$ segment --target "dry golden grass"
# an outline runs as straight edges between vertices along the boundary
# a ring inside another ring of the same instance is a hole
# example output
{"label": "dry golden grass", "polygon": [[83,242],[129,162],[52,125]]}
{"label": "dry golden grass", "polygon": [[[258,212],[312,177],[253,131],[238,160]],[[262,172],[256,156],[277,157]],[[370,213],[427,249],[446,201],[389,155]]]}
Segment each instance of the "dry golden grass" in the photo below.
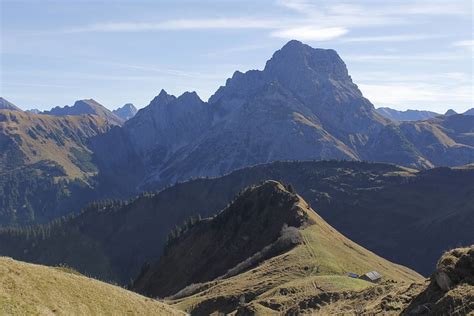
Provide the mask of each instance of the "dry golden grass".
{"label": "dry golden grass", "polygon": [[0,315],[7,315],[183,315],[185,314],[155,300],[150,299],[116,286],[85,277],[76,273],[69,272],[63,268],[56,268],[20,262],[7,257],[0,257]]}

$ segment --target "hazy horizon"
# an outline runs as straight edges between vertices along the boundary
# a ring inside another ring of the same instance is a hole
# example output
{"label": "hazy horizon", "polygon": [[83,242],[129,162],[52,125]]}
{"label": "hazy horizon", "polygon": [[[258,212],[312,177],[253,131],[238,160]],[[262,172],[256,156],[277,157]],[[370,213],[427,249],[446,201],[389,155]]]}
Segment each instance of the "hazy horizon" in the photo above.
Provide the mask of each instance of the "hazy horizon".
{"label": "hazy horizon", "polygon": [[370,0],[354,2],[340,1],[263,1],[256,3],[249,1],[187,1],[176,4],[171,1],[152,2],[148,1],[23,1],[1,1],[1,72],[0,95],[23,109],[37,108],[43,110],[57,106],[72,105],[75,100],[92,98],[111,110],[131,102],[138,108],[145,107],[161,89],[178,96],[186,91],[196,91],[203,100],[207,100],[237,70],[244,72],[251,69],[262,69],[273,53],[291,39],[299,40],[315,48],[331,48],[337,51],[346,64],[353,80],[369,100],[377,107],[389,107],[400,110],[415,109],[442,113],[451,108],[460,113],[473,107],[473,74],[472,1],[387,1],[382,3]]}

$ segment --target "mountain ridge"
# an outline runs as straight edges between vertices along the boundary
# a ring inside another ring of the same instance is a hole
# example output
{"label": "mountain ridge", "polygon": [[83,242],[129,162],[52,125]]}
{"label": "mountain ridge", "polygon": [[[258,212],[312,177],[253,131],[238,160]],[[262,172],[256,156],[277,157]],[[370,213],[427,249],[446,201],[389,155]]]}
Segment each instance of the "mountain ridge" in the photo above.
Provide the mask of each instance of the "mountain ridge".
{"label": "mountain ridge", "polygon": [[263,70],[251,70],[244,73],[237,71],[205,103],[194,93],[187,92],[178,97],[169,95],[164,90],[122,127],[94,139],[92,145],[101,175],[105,179],[112,179],[116,182],[125,177],[128,182],[117,185],[118,194],[134,194],[146,187],[153,186],[157,188],[196,177],[218,176],[243,167],[275,161],[290,160],[336,159],[378,161],[393,163],[418,168],[461,165],[474,161],[474,147],[472,143],[472,130],[459,135],[451,129],[444,129],[442,119],[429,122],[420,130],[417,122],[394,122],[381,116],[353,82],[344,63],[334,50],[316,49],[297,41],[290,41],[279,50],[267,61]]}
{"label": "mountain ridge", "polygon": [[[349,272],[362,274],[371,269],[379,271],[386,280],[392,279],[401,282],[422,281],[421,276],[407,268],[390,263],[347,239],[330,226],[290,187],[286,188],[276,181],[266,181],[261,184],[245,189],[231,204],[212,218],[199,221],[181,235],[172,241],[159,262],[145,270],[132,285],[132,289],[150,296],[157,297],[169,296],[181,289],[178,295],[177,306],[193,314],[210,314],[214,312],[222,312],[229,313],[240,305],[236,297],[245,296],[245,303],[250,303],[289,283],[316,283],[321,287],[332,287],[341,289],[370,287],[370,282],[355,280],[348,276]],[[320,284],[323,278],[328,284]],[[168,298],[173,302],[173,296]]]}
{"label": "mountain ridge", "polygon": [[71,115],[75,116],[78,115],[91,114],[99,116],[106,120],[110,123],[116,125],[123,125],[123,119],[119,117],[102,105],[93,99],[85,99],[76,101],[72,107],[67,105],[63,107],[56,106],[50,110],[43,111],[42,114],[58,116],[62,116]]}
{"label": "mountain ridge", "polygon": [[397,121],[414,121],[423,120],[436,117],[436,116],[443,115],[438,113],[431,111],[411,109],[401,111],[387,107],[380,107],[376,109],[378,113],[389,119]]}

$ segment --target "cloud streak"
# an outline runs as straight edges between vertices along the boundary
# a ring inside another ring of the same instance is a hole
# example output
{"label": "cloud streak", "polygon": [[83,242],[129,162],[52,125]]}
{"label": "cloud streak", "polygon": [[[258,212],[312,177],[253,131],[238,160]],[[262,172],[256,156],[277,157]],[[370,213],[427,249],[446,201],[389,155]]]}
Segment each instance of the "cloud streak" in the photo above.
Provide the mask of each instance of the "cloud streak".
{"label": "cloud streak", "polygon": [[269,20],[246,18],[218,18],[216,19],[184,19],[170,20],[154,23],[132,22],[116,22],[98,23],[80,27],[76,27],[64,30],[63,33],[76,33],[99,32],[138,32],[151,31],[174,30],[191,30],[214,29],[271,29],[276,27],[275,21]]}
{"label": "cloud streak", "polygon": [[399,35],[376,36],[357,37],[353,37],[341,39],[342,42],[346,42],[350,43],[357,42],[397,42],[414,41],[432,39],[446,37],[441,35],[421,34],[397,34]]}
{"label": "cloud streak", "polygon": [[271,34],[274,37],[289,39],[295,39],[309,41],[322,41],[334,39],[339,37],[347,33],[349,31],[345,28],[339,27],[324,28],[320,28],[311,26],[304,26],[300,27],[284,29],[276,31]]}

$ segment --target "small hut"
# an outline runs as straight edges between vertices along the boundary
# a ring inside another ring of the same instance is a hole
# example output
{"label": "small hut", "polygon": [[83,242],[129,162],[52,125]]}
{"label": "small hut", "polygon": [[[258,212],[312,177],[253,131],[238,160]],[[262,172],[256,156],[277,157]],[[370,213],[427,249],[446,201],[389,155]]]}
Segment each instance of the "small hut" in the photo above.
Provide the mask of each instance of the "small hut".
{"label": "small hut", "polygon": [[359,279],[365,280],[371,282],[376,283],[380,281],[382,277],[377,271],[370,271],[372,272],[368,272],[360,276]]}

